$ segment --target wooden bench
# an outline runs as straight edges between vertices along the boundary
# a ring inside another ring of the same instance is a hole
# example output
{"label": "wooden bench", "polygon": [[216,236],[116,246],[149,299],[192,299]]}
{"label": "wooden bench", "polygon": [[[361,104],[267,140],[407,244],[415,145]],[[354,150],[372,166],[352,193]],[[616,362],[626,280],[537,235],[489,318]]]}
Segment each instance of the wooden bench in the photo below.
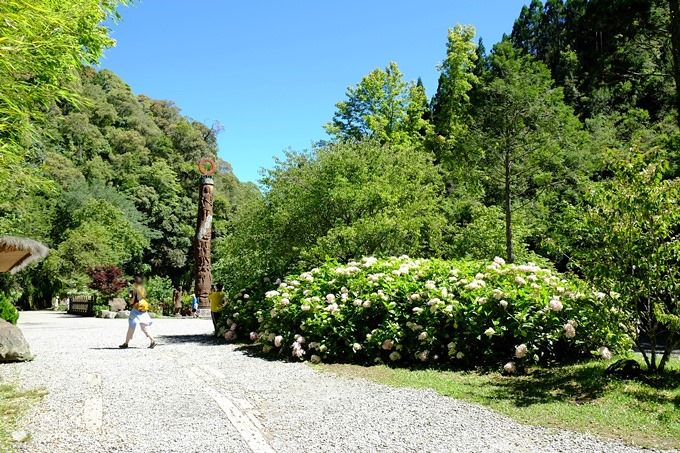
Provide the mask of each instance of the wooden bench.
{"label": "wooden bench", "polygon": [[96,302],[96,296],[80,295],[72,296],[71,295],[68,313],[71,314],[83,316],[94,316],[94,306]]}

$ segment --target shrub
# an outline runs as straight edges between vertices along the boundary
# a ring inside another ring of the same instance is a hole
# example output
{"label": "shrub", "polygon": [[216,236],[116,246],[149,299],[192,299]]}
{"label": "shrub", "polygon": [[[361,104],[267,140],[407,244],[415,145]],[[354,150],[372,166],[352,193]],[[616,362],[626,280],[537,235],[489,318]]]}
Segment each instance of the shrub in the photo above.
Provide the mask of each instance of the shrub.
{"label": "shrub", "polygon": [[372,257],[342,265],[331,262],[307,272],[289,277],[263,296],[240,294],[224,311],[225,339],[246,338],[256,340],[264,352],[318,361],[418,363],[449,363],[459,367],[496,365],[511,360],[508,372],[525,363],[557,363],[595,354],[608,356],[611,352],[628,348],[631,342],[619,327],[619,312],[608,308],[608,296],[594,291],[578,280],[532,264],[520,265],[506,264],[499,257],[492,262],[400,258],[378,259]]}
{"label": "shrub", "polygon": [[243,201],[231,217],[229,233],[216,242],[214,252],[214,272],[216,279],[232,289],[250,286],[267,276],[298,272],[327,257],[345,260],[350,257],[374,254],[384,255],[406,253],[439,256],[443,250],[441,232],[446,222],[442,208],[442,194],[445,190],[441,175],[427,152],[406,148],[394,148],[374,142],[330,144],[318,147],[308,154],[290,153],[265,174],[261,182],[265,191]]}
{"label": "shrub", "polygon": [[108,299],[122,290],[127,284],[122,271],[118,266],[112,265],[107,265],[103,266],[99,266],[89,269],[87,272],[91,280],[88,288],[90,288],[98,291]]}
{"label": "shrub", "polygon": [[172,300],[173,288],[171,280],[166,277],[154,276],[148,280],[145,286],[147,291],[147,298],[150,305],[150,311],[162,315],[165,310],[167,312],[169,307],[172,307]]}
{"label": "shrub", "polygon": [[[614,287],[621,292],[621,307],[629,316],[628,324],[650,372],[663,372],[673,351],[680,346],[680,305],[678,297],[680,286],[680,212],[678,205],[680,194],[680,178],[664,179],[668,172],[669,162],[662,157],[656,156],[651,164],[646,162],[647,156],[633,153],[625,162],[615,164],[616,177],[592,185],[587,197],[589,204],[584,211],[570,209],[574,222],[566,222],[567,229],[563,235],[571,245],[569,255],[573,261],[569,263],[602,288]],[[657,357],[657,347],[664,350],[661,357]],[[650,347],[642,347],[645,340],[649,341]]]}
{"label": "shrub", "polygon": [[19,313],[12,301],[11,298],[4,294],[0,293],[0,319],[6,320],[12,324],[16,324],[19,317]]}

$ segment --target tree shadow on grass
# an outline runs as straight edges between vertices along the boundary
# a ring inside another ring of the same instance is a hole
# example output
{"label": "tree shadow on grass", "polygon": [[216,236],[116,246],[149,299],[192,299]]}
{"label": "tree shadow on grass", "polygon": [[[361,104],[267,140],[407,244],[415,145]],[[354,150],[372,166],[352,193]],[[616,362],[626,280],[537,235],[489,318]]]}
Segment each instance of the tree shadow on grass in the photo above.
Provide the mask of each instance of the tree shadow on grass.
{"label": "tree shadow on grass", "polygon": [[601,367],[587,365],[579,368],[562,368],[534,370],[525,376],[508,378],[499,378],[495,384],[495,391],[496,397],[513,402],[516,407],[525,407],[535,404],[543,404],[553,402],[563,402],[567,401],[579,404],[586,403],[602,396],[606,390],[610,380]]}
{"label": "tree shadow on grass", "polygon": [[[535,404],[544,404],[554,402],[569,402],[575,404],[586,404],[603,396],[612,386],[624,382],[621,378],[607,375],[604,368],[595,362],[578,366],[531,370],[526,376],[508,377],[500,377],[494,381],[494,394],[496,398],[512,401],[516,407],[525,407]],[[650,401],[654,400],[660,403],[672,403],[680,409],[680,396],[671,395],[669,396],[659,393],[658,389],[674,389],[680,385],[680,372],[670,371],[660,376],[651,376],[643,375],[637,379],[628,381],[633,385],[619,389],[619,392],[627,394],[642,401]]]}
{"label": "tree shadow on grass", "polygon": [[157,338],[159,344],[175,344],[188,343],[199,344],[209,346],[224,346],[224,340],[211,334],[179,334],[177,335],[159,335]]}

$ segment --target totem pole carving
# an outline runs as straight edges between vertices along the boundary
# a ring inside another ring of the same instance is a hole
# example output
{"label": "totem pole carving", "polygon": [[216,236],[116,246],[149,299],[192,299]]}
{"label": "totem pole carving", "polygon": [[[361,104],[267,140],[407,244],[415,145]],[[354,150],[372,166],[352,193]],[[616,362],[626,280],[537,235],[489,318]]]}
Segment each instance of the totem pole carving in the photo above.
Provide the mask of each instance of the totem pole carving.
{"label": "totem pole carving", "polygon": [[209,308],[208,296],[212,285],[211,248],[212,225],[213,211],[214,184],[212,176],[215,172],[216,168],[215,162],[211,159],[205,158],[199,161],[199,171],[201,174],[199,189],[199,200],[196,233],[195,274],[195,293],[199,300],[199,308]]}

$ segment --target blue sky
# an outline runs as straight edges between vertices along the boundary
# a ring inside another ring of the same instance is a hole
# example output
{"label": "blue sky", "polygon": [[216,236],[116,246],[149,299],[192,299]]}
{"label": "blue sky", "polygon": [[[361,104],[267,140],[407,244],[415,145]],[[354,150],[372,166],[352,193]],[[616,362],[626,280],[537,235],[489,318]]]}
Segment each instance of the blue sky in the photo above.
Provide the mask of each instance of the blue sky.
{"label": "blue sky", "polygon": [[122,9],[123,20],[112,28],[118,44],[108,51],[101,65],[118,73],[136,93],[175,101],[185,115],[210,124],[217,120],[226,127],[219,138],[220,156],[232,164],[237,178],[248,181],[257,181],[260,168],[272,166],[274,156],[280,156],[285,149],[306,149],[315,141],[326,137],[322,126],[332,118],[335,103],[343,98],[347,86],[356,84],[369,71],[395,60],[408,80],[423,78],[429,97],[436,91],[437,77],[436,65],[444,57],[447,29],[457,23],[474,25],[488,48],[510,30],[525,0],[438,0],[434,1],[374,0],[325,1],[321,0],[245,1],[217,0],[138,0],[134,6]]}

